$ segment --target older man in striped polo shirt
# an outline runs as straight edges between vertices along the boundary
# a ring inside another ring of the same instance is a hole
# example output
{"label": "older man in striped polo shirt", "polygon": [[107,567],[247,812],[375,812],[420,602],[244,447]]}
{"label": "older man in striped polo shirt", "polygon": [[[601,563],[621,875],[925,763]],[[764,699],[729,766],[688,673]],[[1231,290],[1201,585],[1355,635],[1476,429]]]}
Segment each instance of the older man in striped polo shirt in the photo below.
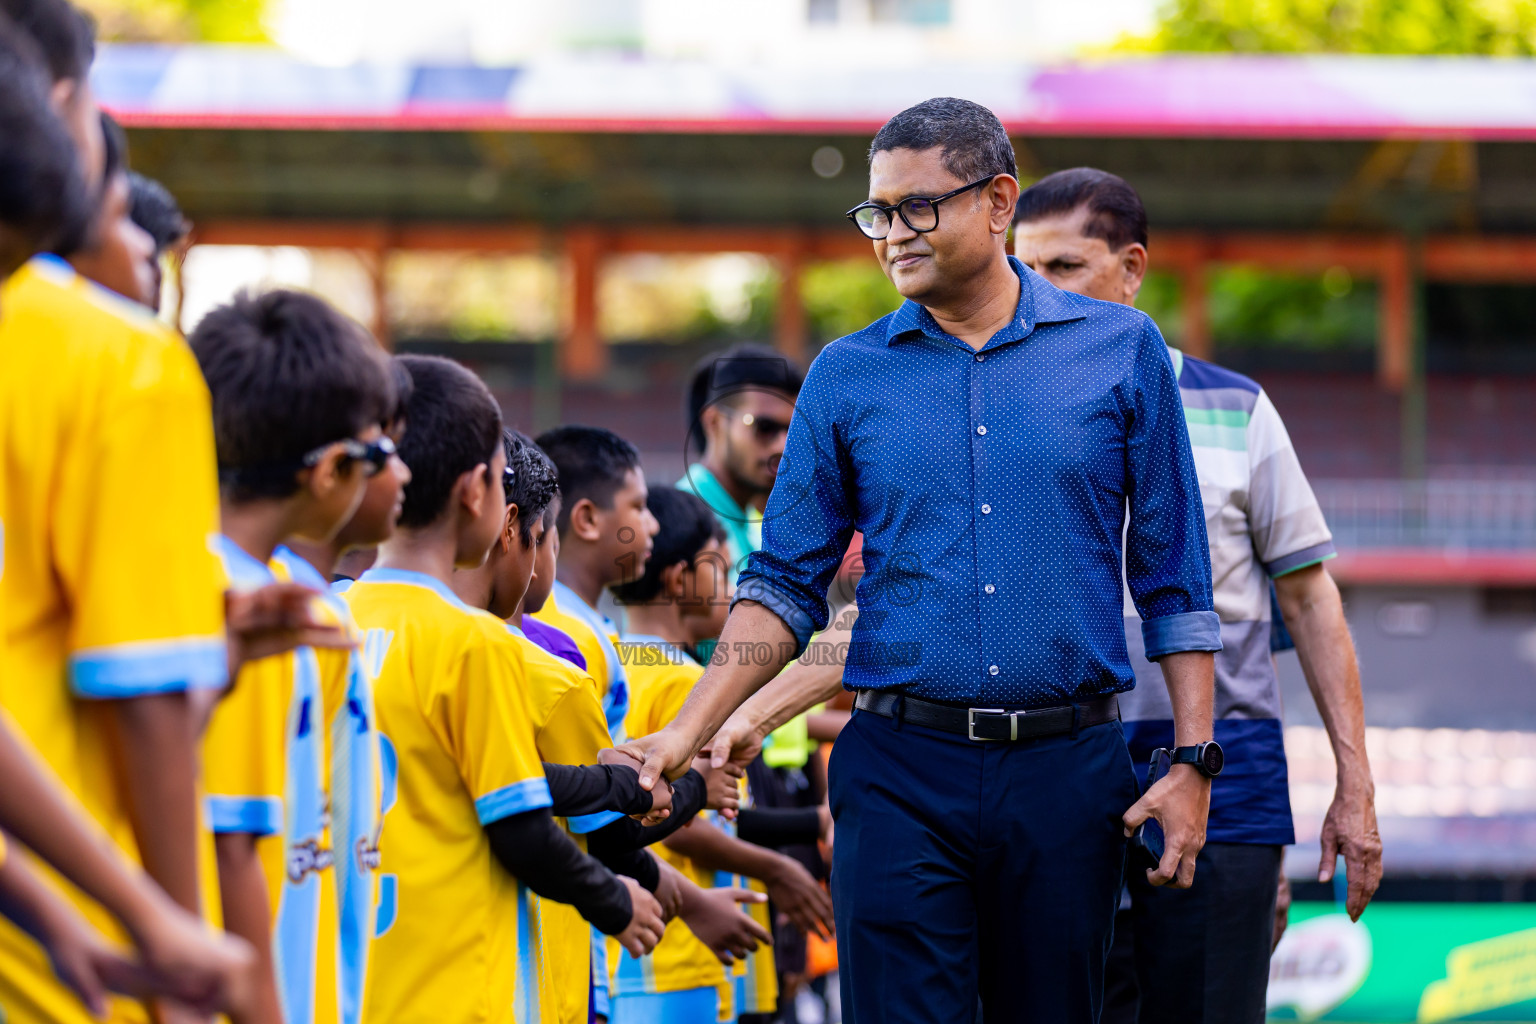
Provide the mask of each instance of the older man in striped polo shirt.
{"label": "older man in striped polo shirt", "polygon": [[[1206,845],[1199,856],[1193,889],[1154,889],[1135,869],[1129,873],[1130,907],[1118,919],[1102,1024],[1260,1024],[1264,1017],[1269,954],[1284,922],[1276,911],[1283,847],[1294,842],[1281,721],[1280,693],[1271,651],[1271,581],[1334,748],[1338,769],[1338,789],[1323,826],[1320,880],[1330,880],[1338,854],[1346,859],[1349,913],[1357,919],[1380,881],[1380,852],[1365,745],[1360,679],[1337,588],[1322,563],[1336,555],[1330,533],[1276,408],[1259,385],[1245,376],[1172,350],[1206,516],[1215,608],[1221,621],[1222,650],[1217,654],[1216,738],[1225,750],[1226,766],[1213,785]],[[1123,179],[1099,170],[1080,168],[1049,175],[1021,194],[1015,217],[1016,250],[1021,260],[1060,288],[1112,302],[1133,303],[1147,267],[1147,219],[1139,197]],[[1173,746],[1172,709],[1156,668],[1142,656],[1139,624],[1127,601],[1127,640],[1139,685],[1121,698],[1128,742],[1138,765],[1146,765],[1153,748]]]}

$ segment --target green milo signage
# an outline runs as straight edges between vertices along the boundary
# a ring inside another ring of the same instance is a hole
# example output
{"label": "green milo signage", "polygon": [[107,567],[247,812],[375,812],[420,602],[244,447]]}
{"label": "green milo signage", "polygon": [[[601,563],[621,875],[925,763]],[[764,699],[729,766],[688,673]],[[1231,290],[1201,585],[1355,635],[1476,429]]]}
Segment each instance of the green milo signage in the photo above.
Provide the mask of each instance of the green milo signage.
{"label": "green milo signage", "polygon": [[1381,904],[1370,907],[1358,924],[1330,904],[1300,903],[1292,907],[1288,931],[1272,959],[1268,999],[1271,1020],[1329,1021],[1356,1024],[1430,1024],[1447,1021],[1536,1021],[1536,904]]}

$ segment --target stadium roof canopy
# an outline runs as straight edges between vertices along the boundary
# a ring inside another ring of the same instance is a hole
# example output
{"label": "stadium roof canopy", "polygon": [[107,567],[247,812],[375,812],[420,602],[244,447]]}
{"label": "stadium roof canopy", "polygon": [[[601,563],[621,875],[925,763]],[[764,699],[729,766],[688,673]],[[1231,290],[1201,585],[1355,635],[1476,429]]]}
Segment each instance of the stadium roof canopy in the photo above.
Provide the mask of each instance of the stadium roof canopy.
{"label": "stadium roof canopy", "polygon": [[[104,46],[94,75],[100,96],[131,130],[137,167],[167,182],[196,218],[376,220],[393,224],[495,222],[559,229],[575,223],[848,229],[840,214],[864,198],[863,154],[874,131],[894,111],[933,95],[959,95],[986,103],[1013,132],[1024,176],[1089,163],[1122,173],[1142,190],[1155,224],[1167,230],[1398,230],[1408,218],[1422,230],[1536,231],[1536,61],[1471,59],[1159,57],[1067,66],[948,66],[877,73],[824,67],[770,68],[599,57],[558,57],[511,68],[377,63],[334,68],[304,64],[276,50],[246,47]],[[826,145],[843,154],[843,171],[827,179],[812,172],[811,155]]]}
{"label": "stadium roof canopy", "polygon": [[640,132],[867,133],[908,104],[936,95],[958,95],[987,104],[1018,134],[1104,135],[1167,138],[1378,138],[1387,135],[1536,140],[1536,61],[1448,58],[1171,56],[1069,66],[930,67],[873,74],[863,69],[739,67],[607,58],[555,58],[515,68],[402,64],[325,67],[303,64],[277,51],[256,48],[117,46],[105,48],[95,77],[106,103],[133,125],[257,128],[485,129]]}

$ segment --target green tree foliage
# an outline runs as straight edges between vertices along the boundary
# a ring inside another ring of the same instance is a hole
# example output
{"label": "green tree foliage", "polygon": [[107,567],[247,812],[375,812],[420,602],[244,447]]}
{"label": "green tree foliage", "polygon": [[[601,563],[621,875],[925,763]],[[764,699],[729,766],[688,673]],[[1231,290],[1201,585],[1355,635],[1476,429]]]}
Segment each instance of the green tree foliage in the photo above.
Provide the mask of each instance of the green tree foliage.
{"label": "green tree foliage", "polygon": [[269,41],[265,26],[266,0],[76,0],[97,19],[101,38],[108,41],[177,43],[192,42],[250,43]]}
{"label": "green tree foliage", "polygon": [[825,343],[859,330],[898,307],[903,299],[873,259],[864,259],[816,264],[806,268],[802,280],[802,294],[812,335],[817,341]]}
{"label": "green tree foliage", "polygon": [[1309,53],[1536,56],[1536,0],[1165,0],[1159,11],[1157,28],[1150,36],[1127,40],[1122,48],[1143,51],[1255,53]]}

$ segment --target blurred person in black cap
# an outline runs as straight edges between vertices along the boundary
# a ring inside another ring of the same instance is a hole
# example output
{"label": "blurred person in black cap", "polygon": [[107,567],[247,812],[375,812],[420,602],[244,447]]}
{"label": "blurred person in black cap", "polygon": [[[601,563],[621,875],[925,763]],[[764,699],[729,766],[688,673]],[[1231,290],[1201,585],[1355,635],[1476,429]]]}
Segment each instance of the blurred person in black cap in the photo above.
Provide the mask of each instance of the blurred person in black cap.
{"label": "blurred person in black cap", "polygon": [[774,486],[794,407],[803,379],[803,370],[783,355],[760,345],[744,344],[706,358],[696,367],[687,393],[688,450],[702,450],[677,487],[694,492],[709,505],[727,534],[732,581],[751,553],[761,547],[762,511]]}
{"label": "blurred person in black cap", "polygon": [[150,236],[154,244],[153,256],[150,261],[153,299],[149,304],[158,310],[163,292],[164,259],[169,254],[179,259],[190,235],[191,223],[186,219],[173,195],[160,182],[130,170],[128,177],[130,196],[130,217],[135,224]]}

